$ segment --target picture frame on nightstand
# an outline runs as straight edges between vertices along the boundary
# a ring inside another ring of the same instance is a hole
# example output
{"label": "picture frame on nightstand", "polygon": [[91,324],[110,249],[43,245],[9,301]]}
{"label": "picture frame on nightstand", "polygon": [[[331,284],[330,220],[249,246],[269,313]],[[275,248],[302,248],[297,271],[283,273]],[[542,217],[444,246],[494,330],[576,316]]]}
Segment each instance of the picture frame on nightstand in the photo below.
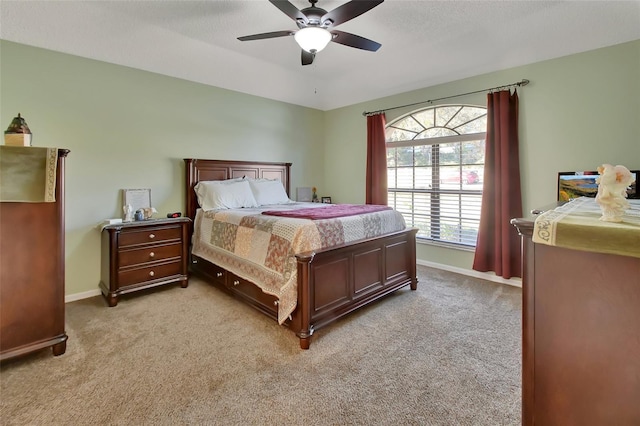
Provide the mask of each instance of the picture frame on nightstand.
{"label": "picture frame on nightstand", "polygon": [[323,196],[322,198],[321,196],[321,201],[322,203],[326,203],[331,204],[332,202],[332,201],[331,197],[327,196]]}
{"label": "picture frame on nightstand", "polygon": [[296,191],[296,201],[301,202],[312,202],[312,195],[313,197],[312,188],[310,187],[298,187]]}
{"label": "picture frame on nightstand", "polygon": [[132,205],[132,211],[134,212],[140,209],[148,208],[152,208],[151,201],[151,189],[148,188],[144,189],[123,189],[122,192],[123,202],[123,206]]}

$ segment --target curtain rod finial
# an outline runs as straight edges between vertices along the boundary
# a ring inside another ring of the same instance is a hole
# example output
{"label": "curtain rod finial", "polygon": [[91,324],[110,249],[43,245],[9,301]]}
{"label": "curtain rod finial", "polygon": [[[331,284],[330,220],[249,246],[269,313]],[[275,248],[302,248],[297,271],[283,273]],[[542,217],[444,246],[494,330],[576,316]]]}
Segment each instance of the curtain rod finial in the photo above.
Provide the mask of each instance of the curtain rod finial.
{"label": "curtain rod finial", "polygon": [[527,79],[523,79],[520,83],[519,85],[521,86],[525,86],[529,84],[531,82]]}

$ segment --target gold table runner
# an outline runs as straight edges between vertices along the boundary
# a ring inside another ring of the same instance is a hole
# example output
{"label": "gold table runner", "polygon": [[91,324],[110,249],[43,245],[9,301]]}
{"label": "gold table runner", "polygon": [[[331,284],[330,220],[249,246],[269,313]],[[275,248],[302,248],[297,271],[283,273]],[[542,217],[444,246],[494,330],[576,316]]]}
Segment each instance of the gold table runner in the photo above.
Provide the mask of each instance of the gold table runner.
{"label": "gold table runner", "polygon": [[540,214],[535,220],[532,240],[537,243],[585,251],[605,253],[636,257],[640,258],[640,201],[631,199],[631,208],[626,211],[622,222],[617,223],[601,221],[602,213],[594,198],[581,197],[555,209]]}
{"label": "gold table runner", "polygon": [[6,146],[0,146],[0,202],[55,202],[56,175],[58,148]]}

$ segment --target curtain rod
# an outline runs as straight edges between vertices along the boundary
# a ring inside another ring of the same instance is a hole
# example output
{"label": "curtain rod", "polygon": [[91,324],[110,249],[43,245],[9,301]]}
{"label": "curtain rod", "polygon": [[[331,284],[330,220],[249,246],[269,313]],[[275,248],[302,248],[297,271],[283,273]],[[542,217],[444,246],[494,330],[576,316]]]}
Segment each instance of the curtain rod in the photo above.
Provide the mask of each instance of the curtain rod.
{"label": "curtain rod", "polygon": [[437,101],[468,95],[484,92],[492,92],[492,91],[504,89],[516,86],[526,86],[531,81],[524,79],[518,82],[509,84],[486,89],[479,90],[471,92],[460,94],[429,100],[398,106],[388,108],[375,111],[363,112],[363,116],[369,116],[379,114],[391,110],[413,106],[425,103],[431,103]]}

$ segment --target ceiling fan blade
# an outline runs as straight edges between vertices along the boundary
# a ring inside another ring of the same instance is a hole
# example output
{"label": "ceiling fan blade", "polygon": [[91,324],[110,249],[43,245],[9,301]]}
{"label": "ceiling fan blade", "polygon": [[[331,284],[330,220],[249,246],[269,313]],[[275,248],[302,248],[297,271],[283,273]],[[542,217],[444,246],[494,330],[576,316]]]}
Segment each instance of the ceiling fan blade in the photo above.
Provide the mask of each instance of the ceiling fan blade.
{"label": "ceiling fan blade", "polygon": [[315,54],[302,50],[301,59],[302,65],[307,65],[312,64],[313,60],[314,60]]}
{"label": "ceiling fan blade", "polygon": [[375,52],[381,47],[381,44],[363,37],[353,34],[346,32],[335,30],[330,31],[334,36],[332,40],[333,42],[347,46]]}
{"label": "ceiling fan blade", "polygon": [[328,12],[321,18],[321,22],[328,20],[332,20],[332,25],[336,26],[354,18],[370,10],[383,2],[385,0],[353,0]]}
{"label": "ceiling fan blade", "polygon": [[279,31],[264,33],[257,34],[246,36],[238,37],[238,40],[243,41],[258,40],[263,39],[274,38],[279,37],[290,36],[294,34],[294,32],[285,30],[286,31]]}
{"label": "ceiling fan blade", "polygon": [[308,23],[308,19],[303,13],[287,0],[269,0],[272,4],[288,16],[295,21],[302,20],[305,24]]}

